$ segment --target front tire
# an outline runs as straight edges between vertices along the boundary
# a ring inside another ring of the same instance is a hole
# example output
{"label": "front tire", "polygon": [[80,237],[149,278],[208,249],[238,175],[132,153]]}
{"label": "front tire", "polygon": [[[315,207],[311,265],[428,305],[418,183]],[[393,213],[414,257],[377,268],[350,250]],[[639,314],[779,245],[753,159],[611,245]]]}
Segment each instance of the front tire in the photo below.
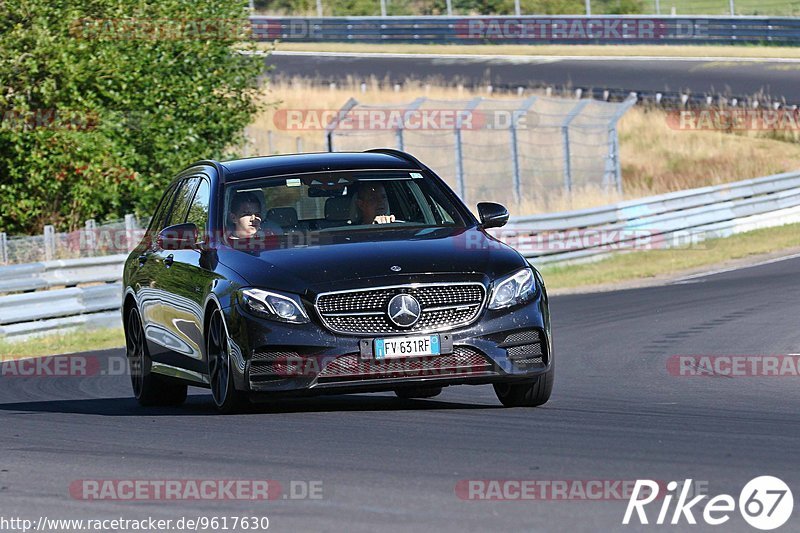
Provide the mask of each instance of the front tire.
{"label": "front tire", "polygon": [[152,363],[149,354],[142,324],[138,310],[134,306],[128,313],[125,332],[126,340],[126,353],[129,364],[132,387],[134,396],[141,406],[174,406],[183,404],[187,396],[187,385],[163,380],[151,372]]}
{"label": "front tire", "polygon": [[213,399],[218,411],[224,414],[228,414],[240,411],[248,402],[246,395],[235,388],[233,379],[232,366],[227,332],[222,315],[219,309],[215,309],[211,317],[207,334],[206,347],[209,380]]}
{"label": "front tire", "polygon": [[538,376],[534,380],[517,383],[502,383],[494,384],[494,390],[500,402],[506,407],[534,407],[543,405],[549,400],[552,391],[554,378],[554,369],[552,366],[548,371]]}

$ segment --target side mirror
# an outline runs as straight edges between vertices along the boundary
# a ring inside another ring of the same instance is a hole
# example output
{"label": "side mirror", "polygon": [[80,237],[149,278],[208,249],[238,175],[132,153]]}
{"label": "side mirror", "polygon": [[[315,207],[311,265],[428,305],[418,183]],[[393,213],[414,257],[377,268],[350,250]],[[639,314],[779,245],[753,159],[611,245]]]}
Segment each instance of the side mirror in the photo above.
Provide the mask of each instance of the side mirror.
{"label": "side mirror", "polygon": [[197,248],[198,242],[198,229],[196,225],[192,223],[185,223],[170,226],[162,230],[158,236],[158,246],[164,250],[184,250]]}
{"label": "side mirror", "polygon": [[509,216],[509,212],[503,205],[490,202],[482,202],[477,204],[477,207],[482,227],[487,229],[490,228],[502,227],[508,222]]}

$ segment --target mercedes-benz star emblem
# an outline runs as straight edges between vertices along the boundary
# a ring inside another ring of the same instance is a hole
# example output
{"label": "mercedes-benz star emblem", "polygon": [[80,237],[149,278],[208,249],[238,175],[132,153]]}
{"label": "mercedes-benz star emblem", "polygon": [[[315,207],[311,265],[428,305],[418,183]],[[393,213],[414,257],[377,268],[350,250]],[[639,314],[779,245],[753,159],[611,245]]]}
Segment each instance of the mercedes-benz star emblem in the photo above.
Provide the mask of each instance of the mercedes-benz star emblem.
{"label": "mercedes-benz star emblem", "polygon": [[401,327],[409,327],[414,325],[418,320],[421,314],[421,306],[417,299],[408,294],[398,294],[389,301],[388,308],[388,315],[392,322]]}
{"label": "mercedes-benz star emblem", "polygon": [[399,272],[402,270],[400,266],[396,265],[394,265],[390,267],[390,270],[394,272]]}

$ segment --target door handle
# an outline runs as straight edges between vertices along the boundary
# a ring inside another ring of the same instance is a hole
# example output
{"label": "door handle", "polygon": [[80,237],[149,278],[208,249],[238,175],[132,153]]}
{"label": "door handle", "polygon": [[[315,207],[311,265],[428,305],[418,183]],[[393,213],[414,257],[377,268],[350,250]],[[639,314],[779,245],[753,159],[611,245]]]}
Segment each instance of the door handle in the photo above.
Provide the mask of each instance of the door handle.
{"label": "door handle", "polygon": [[169,254],[164,260],[164,264],[168,267],[170,267],[174,262],[174,256],[173,254]]}

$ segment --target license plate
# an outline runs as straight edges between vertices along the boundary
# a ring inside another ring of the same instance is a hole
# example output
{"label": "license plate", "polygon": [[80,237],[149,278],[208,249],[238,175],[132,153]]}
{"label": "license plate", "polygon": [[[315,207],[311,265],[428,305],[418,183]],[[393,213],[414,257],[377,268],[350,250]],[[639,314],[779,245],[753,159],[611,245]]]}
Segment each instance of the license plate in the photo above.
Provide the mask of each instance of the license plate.
{"label": "license plate", "polygon": [[441,351],[439,335],[432,335],[430,336],[396,337],[388,338],[375,339],[374,344],[374,353],[377,360],[396,358],[424,356],[429,355],[440,355]]}

